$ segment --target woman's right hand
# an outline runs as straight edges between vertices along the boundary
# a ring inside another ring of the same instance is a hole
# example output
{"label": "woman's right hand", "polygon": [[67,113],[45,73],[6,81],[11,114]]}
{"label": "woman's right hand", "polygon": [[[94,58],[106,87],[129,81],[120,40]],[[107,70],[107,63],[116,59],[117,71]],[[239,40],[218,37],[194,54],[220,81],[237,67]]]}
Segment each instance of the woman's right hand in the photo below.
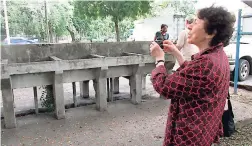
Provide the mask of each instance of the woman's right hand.
{"label": "woman's right hand", "polygon": [[175,46],[177,45],[172,44],[174,43],[168,40],[166,40],[163,42],[164,50],[163,48],[164,52],[173,54],[178,51],[179,51],[177,47]]}
{"label": "woman's right hand", "polygon": [[185,60],[182,54],[178,49],[171,41],[167,40],[165,40],[163,44],[164,47],[163,51],[169,53],[171,53],[177,60],[180,66],[181,65],[185,62]]}

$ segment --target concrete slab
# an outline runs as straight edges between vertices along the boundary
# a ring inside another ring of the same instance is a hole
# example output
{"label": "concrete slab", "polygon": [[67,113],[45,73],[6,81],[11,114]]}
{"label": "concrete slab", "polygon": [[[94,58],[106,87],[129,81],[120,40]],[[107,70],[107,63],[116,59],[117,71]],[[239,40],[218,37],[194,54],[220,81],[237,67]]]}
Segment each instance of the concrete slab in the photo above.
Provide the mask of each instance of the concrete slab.
{"label": "concrete slab", "polygon": [[[235,117],[235,122],[242,121],[247,119],[251,119],[252,117],[252,108],[250,104],[242,103],[236,100],[231,100],[232,105]],[[227,105],[226,108],[227,110]]]}
{"label": "concrete slab", "polygon": [[[238,82],[238,88],[240,88],[250,91],[252,91],[252,75],[250,76],[249,77],[247,80],[240,82]],[[230,81],[230,85],[233,86],[234,86],[234,82],[232,81]]]}
{"label": "concrete slab", "polygon": [[54,56],[60,59],[66,60],[81,59],[90,57],[90,55],[94,54],[102,56],[108,56],[112,57],[119,56],[124,52],[129,52],[133,53],[149,55],[149,46],[150,42],[114,42],[112,43],[74,43],[52,44],[40,44],[18,45],[14,45],[6,46],[8,45],[1,46],[1,59],[8,59],[8,63],[19,63],[32,62],[51,61],[50,56]]}
{"label": "concrete slab", "polygon": [[240,82],[237,84],[242,85],[252,86],[252,75],[250,75],[247,80],[243,81],[244,82]]}

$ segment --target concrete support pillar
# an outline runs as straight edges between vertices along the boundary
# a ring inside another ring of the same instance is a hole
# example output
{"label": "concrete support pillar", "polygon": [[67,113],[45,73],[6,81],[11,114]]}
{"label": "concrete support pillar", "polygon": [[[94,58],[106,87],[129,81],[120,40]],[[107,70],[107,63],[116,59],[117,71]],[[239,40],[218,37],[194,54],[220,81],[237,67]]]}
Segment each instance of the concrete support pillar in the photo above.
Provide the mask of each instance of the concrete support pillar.
{"label": "concrete support pillar", "polygon": [[34,98],[35,112],[37,115],[39,113],[38,106],[38,100],[37,91],[37,87],[33,87]]}
{"label": "concrete support pillar", "polygon": [[14,97],[12,88],[11,83],[11,79],[9,78],[3,78],[5,79],[1,79],[1,85],[2,95],[3,105],[3,109],[4,123],[6,128],[16,128],[17,124],[16,125],[16,120],[14,108]]}
{"label": "concrete support pillar", "polygon": [[110,79],[106,82],[109,82],[108,86],[107,84],[108,94],[108,101],[113,101],[114,87],[115,87],[114,84],[115,83],[114,80],[116,78],[108,78]]}
{"label": "concrete support pillar", "polygon": [[148,76],[144,74],[142,77],[142,95],[146,94],[145,93],[146,85],[146,76]]}
{"label": "concrete support pillar", "polygon": [[76,83],[74,82],[72,82],[73,96],[74,107],[77,107],[78,105],[77,97],[76,90]]}
{"label": "concrete support pillar", "polygon": [[109,103],[110,90],[110,78],[107,78],[107,82],[106,80],[107,86],[107,100]]}
{"label": "concrete support pillar", "polygon": [[55,71],[54,81],[53,86],[53,91],[55,103],[55,110],[56,118],[59,119],[64,119],[65,117],[65,109],[64,98],[63,81],[63,71]]}
{"label": "concrete support pillar", "polygon": [[136,65],[133,69],[133,74],[134,75],[130,76],[130,86],[131,100],[133,104],[137,104],[141,103],[142,93],[142,77],[143,77],[142,73],[142,69],[144,66],[144,64],[138,64],[140,65]]}
{"label": "concrete support pillar", "polygon": [[142,80],[142,89],[144,89],[145,91],[146,87],[146,75],[143,75]]}
{"label": "concrete support pillar", "polygon": [[107,75],[108,67],[101,67],[101,68],[97,70],[96,80],[95,78],[94,82],[94,86],[96,94],[95,93],[96,99],[96,109],[100,111],[104,111],[107,110]]}
{"label": "concrete support pillar", "polygon": [[114,79],[113,77],[113,82],[114,86],[113,84],[114,89],[113,93],[114,91],[114,94],[119,94],[119,77],[115,77]]}
{"label": "concrete support pillar", "polygon": [[83,81],[79,82],[80,84],[80,96],[83,98],[89,98],[89,81]]}

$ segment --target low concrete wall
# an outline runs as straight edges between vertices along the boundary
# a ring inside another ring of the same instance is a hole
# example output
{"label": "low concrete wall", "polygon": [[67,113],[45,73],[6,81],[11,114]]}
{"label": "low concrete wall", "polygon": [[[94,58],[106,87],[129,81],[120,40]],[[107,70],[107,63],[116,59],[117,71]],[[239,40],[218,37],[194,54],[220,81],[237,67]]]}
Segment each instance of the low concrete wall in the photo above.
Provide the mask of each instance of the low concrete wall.
{"label": "low concrete wall", "polygon": [[[130,88],[131,100],[133,104],[139,104],[141,101],[143,85],[145,82],[145,75],[151,72],[151,70],[155,67],[153,58],[149,55],[149,42],[133,42],[125,43],[103,43],[87,44],[83,43],[71,44],[20,45],[4,46],[2,50],[2,59],[6,59],[1,64],[1,86],[3,102],[3,111],[5,126],[7,128],[14,128],[17,126],[13,103],[14,103],[13,89],[31,87],[35,88],[34,92],[36,92],[36,86],[53,85],[53,90],[55,102],[55,114],[57,119],[61,119],[65,118],[65,109],[63,89],[63,83],[80,82],[80,91],[83,96],[88,96],[89,89],[86,86],[89,80],[93,80],[96,94],[96,106],[98,110],[102,111],[107,109],[107,98],[111,99],[115,90],[119,89],[119,80],[116,78],[123,76],[127,76],[130,81]],[[166,62],[171,67],[167,70],[171,70],[175,63],[175,59],[172,55],[168,55]],[[106,80],[110,77],[109,84]],[[75,106],[77,101],[74,98]],[[37,101],[37,97],[33,98]]]}
{"label": "low concrete wall", "polygon": [[150,42],[120,42],[116,43],[110,42],[112,43],[76,43],[54,44],[37,44],[19,45],[1,46],[1,59],[8,59],[9,64],[10,63],[17,63],[34,62],[47,61],[49,60],[48,56],[55,56],[61,59],[65,60],[82,59],[86,58],[91,54],[95,54],[110,57],[120,56],[123,52],[129,52],[147,55],[149,54],[149,48]]}

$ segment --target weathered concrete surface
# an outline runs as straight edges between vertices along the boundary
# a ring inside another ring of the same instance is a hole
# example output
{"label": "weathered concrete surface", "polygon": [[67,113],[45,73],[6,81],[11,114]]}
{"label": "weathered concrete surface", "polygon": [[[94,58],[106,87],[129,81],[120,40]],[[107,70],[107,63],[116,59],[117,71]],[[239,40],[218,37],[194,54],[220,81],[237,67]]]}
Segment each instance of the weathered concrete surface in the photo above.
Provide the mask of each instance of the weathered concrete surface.
{"label": "weathered concrete surface", "polygon": [[[89,44],[85,43],[57,44],[23,45],[17,45],[3,46],[1,51],[2,59],[8,59],[8,64],[1,66],[6,66],[5,70],[1,72],[1,75],[7,78],[11,77],[9,90],[13,89],[49,85],[53,85],[55,100],[55,111],[57,119],[61,119],[65,117],[63,90],[63,83],[76,82],[81,82],[87,80],[95,80],[96,101],[97,109],[101,111],[106,110],[107,106],[107,97],[106,99],[107,92],[112,94],[114,90],[106,90],[107,83],[107,78],[117,78],[123,76],[131,76],[131,88],[132,102],[136,104],[140,103],[142,94],[142,75],[150,72],[153,68],[154,59],[149,54],[149,42],[125,42],[123,43],[94,43]],[[174,57],[170,55],[166,55],[170,59],[165,62],[171,66],[166,69],[171,69],[174,64]],[[74,105],[77,106],[76,93],[74,89]],[[113,85],[117,93],[119,83]],[[108,95],[109,99],[112,99],[112,95]],[[9,122],[11,123],[15,123],[15,119]],[[5,109],[8,106],[4,106],[5,111],[10,111]],[[135,69],[137,65],[142,66]],[[84,94],[82,84],[82,93]],[[7,105],[4,99],[4,105]],[[9,95],[13,97],[15,95]],[[76,88],[74,83],[74,88]],[[8,112],[4,114],[5,116]]]}
{"label": "weathered concrete surface", "polygon": [[[34,110],[35,106],[34,107],[33,90],[32,88],[24,88],[22,89],[15,89],[13,90],[15,98],[14,102],[16,106],[15,111],[16,114],[25,113],[25,111],[29,111]],[[82,98],[84,97],[80,96],[81,92],[80,91],[80,85],[78,81],[76,84],[76,92],[78,104],[81,105],[92,103],[96,102],[95,101],[95,92],[93,86],[93,81],[91,80],[88,85],[89,91],[89,98]],[[129,95],[130,91],[129,86],[129,80],[126,79],[121,77],[120,80],[120,84],[119,89],[120,87],[120,92],[119,94],[115,94],[114,93],[113,98],[116,99],[131,98],[125,95]],[[64,85],[63,83],[64,91],[64,101],[66,105],[73,104],[73,94],[72,83],[65,83]],[[37,95],[39,99],[38,100],[38,104],[39,108],[43,108],[41,106],[40,96],[41,97],[43,89],[42,90],[39,86],[37,90],[38,91]],[[0,101],[1,107],[3,106],[2,99],[2,94],[0,94]]]}
{"label": "weathered concrete surface", "polygon": [[59,119],[64,119],[65,117],[65,110],[64,97],[63,78],[63,71],[56,71],[55,74],[54,79],[53,90],[53,94],[55,102],[55,110],[56,118]]}
{"label": "weathered concrete surface", "polygon": [[[250,91],[242,89],[238,89],[238,93],[237,95],[233,95],[234,88],[232,87],[231,86],[229,91],[230,91],[233,108],[235,117],[235,119],[237,122],[236,126],[238,127],[236,128],[242,127],[247,124],[248,124],[252,123],[252,91]],[[227,109],[227,106],[226,107]]]}
{"label": "weathered concrete surface", "polygon": [[[252,75],[250,76],[248,76],[250,77],[246,80],[242,82],[238,82],[238,88],[240,88],[250,91],[252,91]],[[233,86],[234,86],[234,82],[232,81],[230,81],[230,85]]]}
{"label": "weathered concrete surface", "polygon": [[80,87],[80,96],[84,98],[88,98],[89,96],[89,81],[81,81],[80,83],[79,81]]}
{"label": "weathered concrete surface", "polygon": [[50,56],[55,56],[61,59],[68,60],[89,58],[91,54],[95,54],[108,57],[112,57],[119,56],[124,52],[138,53],[140,54],[149,55],[149,46],[150,42],[121,42],[117,43],[113,42],[114,43],[76,43],[54,44],[37,44],[21,45],[1,46],[1,59],[8,59],[9,63],[18,63],[31,62],[50,61],[49,55]]}
{"label": "weathered concrete surface", "polygon": [[4,104],[3,105],[3,114],[5,118],[4,121],[6,129],[7,128],[15,128],[16,126],[16,121],[14,107],[14,103],[13,90],[11,88],[11,79],[9,78],[7,79],[2,79],[1,82],[1,88],[3,97],[2,99]]}
{"label": "weathered concrete surface", "polygon": [[[115,102],[109,103],[107,112],[100,112],[93,110],[97,107],[95,105],[91,106],[81,107],[69,110],[66,111],[66,119],[62,120],[54,120],[51,115],[41,114],[37,116],[32,115],[18,118],[17,117],[19,128],[12,131],[6,131],[6,129],[2,129],[2,145],[23,145],[21,144],[30,145],[50,145],[71,145],[91,145],[106,145],[110,146],[117,145],[148,145],[159,145],[163,142],[161,136],[164,132],[164,122],[166,118],[168,101],[159,100],[157,95],[153,90],[148,77],[146,81],[147,83],[146,89],[153,97],[144,96],[142,103],[144,103],[137,106],[129,103],[129,84],[128,80],[124,78],[120,78],[120,92],[128,92],[128,94],[124,95],[125,101]],[[89,95],[93,96],[94,92],[92,88]],[[72,90],[69,86],[64,90]],[[90,83],[90,87],[92,87],[92,80]],[[141,143],[142,139],[146,143]],[[146,139],[145,136],[149,136]]]}
{"label": "weathered concrete surface", "polygon": [[[42,146],[46,145],[53,146],[69,145],[94,146],[98,145],[113,146],[158,146],[162,145],[163,140],[168,108],[169,104],[169,100],[160,99],[158,94],[155,93],[150,83],[149,76],[147,76],[147,84],[146,88],[149,96],[145,96],[141,104],[137,106],[129,103],[128,99],[122,101],[118,101],[108,104],[108,110],[105,112],[101,112],[95,111],[95,105],[76,108],[67,110],[66,115],[66,119],[62,120],[56,120],[49,115],[43,114],[37,116],[33,115],[18,118],[19,129],[2,129],[2,145],[31,145]],[[235,121],[238,121],[242,115],[247,115],[242,118],[247,118],[251,117],[251,105],[244,104],[240,105],[237,105],[237,99],[231,98],[233,107],[246,106],[246,110],[238,111],[240,108],[234,108],[235,116]],[[251,92],[239,90],[239,93],[251,96]]]}
{"label": "weathered concrete surface", "polygon": [[38,92],[37,87],[33,87],[34,103],[35,109],[35,113],[38,114],[39,113],[39,109],[38,98],[38,93],[37,95]]}
{"label": "weathered concrete surface", "polygon": [[145,64],[139,64],[141,65],[136,65],[133,70],[133,72],[134,72],[132,76],[130,76],[130,88],[131,100],[133,104],[139,104],[141,102],[142,98],[142,82],[143,84],[142,79],[143,75],[142,70],[143,72],[143,66],[144,68]]}
{"label": "weathered concrete surface", "polygon": [[252,75],[250,75],[247,80],[243,81],[244,82],[239,82],[240,85],[245,85],[252,86]]}
{"label": "weathered concrete surface", "polygon": [[108,111],[100,113],[94,110],[95,106],[81,107],[67,111],[65,120],[53,120],[49,115],[31,116],[19,118],[25,120],[20,120],[19,125],[23,125],[17,130],[2,130],[2,145],[33,145],[40,146],[47,145],[51,146],[70,145],[93,146],[101,145],[108,146],[133,146],[138,145],[149,146],[162,145],[163,137],[164,132],[168,101],[163,101],[153,98],[141,105],[135,106],[127,101],[120,101],[109,105]]}
{"label": "weathered concrete surface", "polygon": [[120,85],[119,81],[119,77],[116,77],[113,79],[114,83],[113,81],[114,85],[113,89],[115,90],[113,90],[115,94],[118,94],[119,92],[119,83]]}
{"label": "weathered concrete surface", "polygon": [[107,109],[107,78],[106,78],[108,70],[108,67],[104,67],[100,68],[97,72],[96,79],[94,81],[95,84],[94,85],[96,97],[96,108],[100,111],[106,111]]}

